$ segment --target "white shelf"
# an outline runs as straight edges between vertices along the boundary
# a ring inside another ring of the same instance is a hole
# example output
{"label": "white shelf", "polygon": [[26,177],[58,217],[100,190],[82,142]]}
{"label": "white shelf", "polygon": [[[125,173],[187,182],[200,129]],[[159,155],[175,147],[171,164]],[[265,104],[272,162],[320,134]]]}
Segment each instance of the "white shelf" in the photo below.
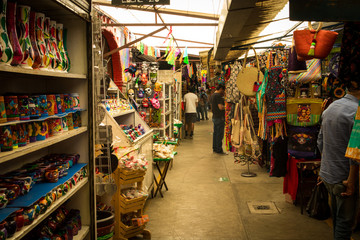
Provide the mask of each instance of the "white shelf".
{"label": "white shelf", "polygon": [[74,110],[70,112],[67,113],[57,114],[49,116],[36,119],[24,120],[11,121],[3,123],[0,124],[0,126],[12,125],[24,123],[31,122],[43,121],[49,119],[56,118],[60,118],[65,117],[71,113],[74,113],[80,111],[87,111],[83,109],[77,109],[79,110]]}
{"label": "white shelf", "polygon": [[[27,234],[35,227],[45,219],[60,206],[69,199],[86,184],[88,183],[88,178],[86,177],[74,187],[64,196],[62,197],[50,206],[45,213],[41,215],[36,219],[34,220],[32,224],[27,226],[23,227],[21,231],[16,232],[14,236],[10,238],[6,238],[9,240],[21,239],[23,237]],[[82,239],[84,238],[80,238],[78,239]]]}
{"label": "white shelf", "polygon": [[81,240],[85,239],[89,232],[90,228],[89,226],[82,226],[81,231],[80,229],[77,235],[73,237],[73,240]]}
{"label": "white shelf", "polygon": [[73,137],[83,133],[87,131],[87,127],[80,127],[80,128],[72,130],[65,132],[60,135],[51,137],[45,140],[32,143],[29,144],[23,147],[20,147],[14,150],[6,152],[1,152],[0,155],[0,163],[2,163],[10,160],[36,151],[42,149]]}
{"label": "white shelf", "polygon": [[87,78],[85,74],[77,74],[64,72],[52,71],[43,70],[35,69],[29,69],[18,66],[11,66],[3,64],[1,64],[0,67],[0,71],[14,73],[25,74],[39,76],[59,77],[64,78],[83,79]]}
{"label": "white shelf", "polygon": [[129,110],[123,111],[120,112],[114,113],[109,112],[112,117],[114,118],[125,115],[130,114],[135,112],[135,110],[133,109]]}

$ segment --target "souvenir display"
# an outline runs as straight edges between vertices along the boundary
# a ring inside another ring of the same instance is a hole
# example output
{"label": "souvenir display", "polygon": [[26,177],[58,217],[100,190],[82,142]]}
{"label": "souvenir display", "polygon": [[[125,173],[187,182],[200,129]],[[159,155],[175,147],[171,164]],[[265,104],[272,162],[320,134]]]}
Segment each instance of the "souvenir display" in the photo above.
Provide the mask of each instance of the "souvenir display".
{"label": "souvenir display", "polygon": [[143,98],[144,96],[144,91],[141,87],[137,92],[138,94],[138,98]]}
{"label": "souvenir display", "polygon": [[80,104],[80,97],[78,93],[72,93],[71,96],[72,100],[73,110],[77,110],[81,109]]}
{"label": "souvenir display", "polygon": [[70,113],[65,117],[66,119],[66,124],[68,128],[68,130],[73,130],[74,128],[73,117],[72,115],[74,114]]}
{"label": "souvenir display", "polygon": [[1,129],[0,135],[1,139],[0,140],[1,146],[1,150],[2,152],[9,151],[13,150],[13,142],[12,131],[10,126],[2,126]]}
{"label": "souvenir display", "polygon": [[159,158],[164,159],[173,158],[174,156],[174,149],[175,145],[171,145],[159,144],[154,143],[153,146],[154,154],[154,158]]}
{"label": "souvenir display", "polygon": [[120,167],[122,168],[134,170],[146,170],[148,166],[148,162],[145,157],[144,155],[132,156],[131,157],[126,155],[119,160]]}
{"label": "souvenir display", "polygon": [[124,125],[120,125],[120,126],[123,130],[126,135],[132,142],[136,140],[136,139],[144,134],[145,134],[145,130],[140,124],[137,126],[131,126],[133,125],[128,126]]}
{"label": "souvenir display", "polygon": [[55,54],[52,50],[50,40],[50,19],[49,17],[45,17],[44,22],[43,35],[44,33],[44,41],[46,49],[48,54],[49,60],[48,68],[52,70],[54,65],[55,59]]}
{"label": "souvenir display", "polygon": [[74,129],[76,129],[82,126],[81,123],[81,114],[80,112],[76,112],[72,114],[73,118],[73,123]]}
{"label": "souvenir display", "polygon": [[20,120],[30,120],[30,116],[29,101],[29,97],[25,95],[21,96],[18,96],[18,104],[19,108]]}
{"label": "souvenir display", "polygon": [[6,17],[6,26],[9,39],[12,47],[13,53],[13,57],[11,63],[11,65],[15,66],[20,65],[23,59],[23,53],[20,45],[19,42],[16,29],[16,2],[12,2],[10,0],[7,4]]}
{"label": "souvenir display", "polygon": [[72,98],[70,94],[64,94],[64,103],[65,107],[64,109],[65,111],[63,112],[69,112],[73,110],[73,103]]}
{"label": "souvenir display", "polygon": [[0,123],[4,123],[7,122],[6,110],[5,105],[4,97],[2,96],[0,96]]}
{"label": "souvenir display", "polygon": [[36,141],[42,141],[46,139],[48,134],[48,126],[46,121],[43,121],[39,122],[33,122],[35,123],[36,135]]}
{"label": "souvenir display", "polygon": [[57,23],[56,24],[56,39],[58,46],[58,48],[61,58],[62,61],[58,68],[60,70],[64,71],[68,71],[69,67],[70,67],[69,64],[67,56],[65,50],[64,46],[63,31],[63,24]]}
{"label": "souvenir display", "polygon": [[28,98],[29,102],[29,106],[30,118],[33,119],[37,119],[41,117],[40,109],[39,104],[39,96],[33,95],[35,96],[31,96]]}
{"label": "souvenir display", "polygon": [[49,39],[50,43],[51,52],[54,56],[54,59],[52,63],[52,68],[54,69],[58,69],[61,63],[62,62],[60,53],[57,45],[56,34],[56,21],[51,20],[50,23]]}
{"label": "souvenir display", "polygon": [[288,74],[288,80],[289,82],[293,82],[297,84],[305,84],[311,82],[316,82],[320,80],[321,80],[321,61],[318,59],[312,59],[314,60],[310,60],[306,61],[307,69],[307,71],[301,73],[295,74]]}
{"label": "souvenir display", "polygon": [[162,84],[161,84],[158,82],[157,81],[154,85],[154,91],[158,93],[161,92],[162,88]]}
{"label": "souvenir display", "polygon": [[57,125],[56,127],[56,120],[57,120],[59,119],[52,118],[50,119],[48,119],[46,120],[48,125],[48,136],[50,137],[54,136],[56,129]]}
{"label": "souvenir display", "polygon": [[20,119],[19,117],[18,100],[17,96],[5,96],[4,98],[5,102],[5,106],[6,110],[7,121],[15,121]]}
{"label": "souvenir display", "polygon": [[229,78],[227,80],[226,78],[225,84],[226,90],[225,88],[226,94],[225,92],[227,102],[237,103],[240,99],[240,92],[236,84],[236,80],[239,73],[242,68],[240,62],[236,61],[231,67],[227,65],[225,66],[224,70],[230,72]]}
{"label": "souvenir display", "polygon": [[47,117],[49,114],[48,113],[47,96],[45,95],[39,95],[39,102],[38,100],[39,106],[39,110],[41,117]]}
{"label": "souvenir display", "polygon": [[47,103],[48,115],[50,116],[54,115],[58,113],[56,101],[56,99],[55,95],[47,95]]}
{"label": "souvenir display", "polygon": [[158,93],[156,92],[153,97],[150,101],[152,105],[155,109],[159,109],[160,107],[160,103],[158,99]]}
{"label": "souvenir display", "polygon": [[19,133],[17,127],[17,125],[11,125],[10,128],[11,126],[12,137],[13,145],[13,149],[17,149],[19,147],[18,143],[19,137]]}
{"label": "souvenir display", "polygon": [[152,94],[152,89],[150,87],[146,87],[148,88],[145,88],[145,93],[147,97],[150,97]]}
{"label": "souvenir display", "polygon": [[36,34],[37,34],[36,29],[36,14],[34,11],[30,11],[29,30],[29,34],[32,50],[33,55],[32,57],[33,63],[32,68],[34,69],[38,69],[41,65],[42,61],[41,54],[38,47],[37,43]]}
{"label": "souvenir display", "polygon": [[45,41],[44,32],[44,27],[45,15],[42,13],[36,12],[35,15],[35,27],[36,37],[36,41],[40,55],[41,59],[41,62],[40,69],[47,69],[50,63],[50,58],[48,52],[48,48],[47,50]]}
{"label": "souvenir display", "polygon": [[3,24],[0,24],[0,35],[2,40],[0,42],[0,62],[7,64],[11,64],[13,57],[13,51],[8,34],[7,29],[6,21],[7,16],[7,0],[0,0],[0,22]]}
{"label": "souvenir display", "polygon": [[62,128],[64,133],[65,132],[69,130],[67,123],[67,118],[66,117],[62,117],[61,119],[62,123]]}
{"label": "souvenir display", "polygon": [[29,30],[30,12],[30,8],[29,6],[25,6],[19,5],[17,8],[17,13],[16,18],[19,43],[21,47],[21,49],[23,53],[23,58],[21,64],[22,67],[27,68],[32,68],[34,62],[33,59],[34,55],[33,50],[30,39]]}
{"label": "souvenir display", "polygon": [[27,124],[27,127],[29,138],[30,143],[36,142],[36,138],[37,134],[36,131],[36,127],[35,122],[30,122],[25,124]]}
{"label": "souvenir display", "polygon": [[55,95],[56,97],[56,104],[58,112],[58,114],[62,114],[64,111],[61,98],[61,94],[57,94]]}
{"label": "souvenir display", "polygon": [[28,130],[27,128],[27,124],[25,123],[21,123],[23,124],[18,124],[16,125],[17,129],[16,130],[18,133],[18,146],[21,147],[26,146],[29,140]]}
{"label": "souvenir display", "polygon": [[134,90],[133,89],[129,89],[128,92],[128,98],[132,100],[134,100],[135,96]]}
{"label": "souvenir display", "polygon": [[288,152],[293,156],[300,159],[305,158],[309,159],[310,158],[316,158],[318,153],[317,150],[317,143],[316,145],[319,128],[315,126],[313,127],[300,127],[290,126],[288,132],[289,141],[288,144]]}

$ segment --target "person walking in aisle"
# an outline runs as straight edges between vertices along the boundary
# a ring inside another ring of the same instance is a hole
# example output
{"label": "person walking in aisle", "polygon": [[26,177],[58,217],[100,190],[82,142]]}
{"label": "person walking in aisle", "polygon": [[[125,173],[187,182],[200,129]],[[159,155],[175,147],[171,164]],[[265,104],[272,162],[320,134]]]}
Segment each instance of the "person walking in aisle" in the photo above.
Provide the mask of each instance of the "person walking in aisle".
{"label": "person walking in aisle", "polygon": [[205,117],[207,121],[208,119],[208,98],[207,94],[206,94],[204,89],[201,89],[200,93],[199,102],[201,117],[202,117],[201,120],[205,120]]}
{"label": "person walking in aisle", "polygon": [[224,135],[225,121],[225,109],[224,100],[225,86],[221,84],[219,84],[216,89],[216,90],[212,95],[210,99],[213,116],[212,119],[214,125],[213,138],[213,151],[214,153],[223,154],[227,154],[223,151],[222,147],[222,143]]}
{"label": "person walking in aisle", "polygon": [[192,89],[188,93],[184,95],[185,109],[185,138],[189,137],[188,136],[189,131],[190,133],[190,139],[194,138],[193,137],[194,129],[195,122],[197,121],[197,115],[198,99],[197,95],[193,92],[196,90]]}
{"label": "person walking in aisle", "polygon": [[[320,151],[322,155],[320,171],[320,177],[329,192],[331,199],[331,205],[333,217],[333,232],[335,240],[348,240],[351,238],[352,228],[356,214],[357,188],[352,185],[344,186],[349,175],[351,165],[356,164],[347,158],[346,159],[345,154],[350,137],[354,122],[354,117],[358,107],[360,98],[360,90],[353,89],[349,89],[349,92],[342,98],[332,103],[323,113],[321,127],[317,142]],[[355,189],[355,192],[348,191],[352,188]]]}
{"label": "person walking in aisle", "polygon": [[200,98],[200,93],[198,92],[196,92],[196,96],[198,97],[198,101],[199,101],[197,106],[196,109],[197,117],[197,121],[200,121],[201,120],[200,115],[201,117],[201,113]]}

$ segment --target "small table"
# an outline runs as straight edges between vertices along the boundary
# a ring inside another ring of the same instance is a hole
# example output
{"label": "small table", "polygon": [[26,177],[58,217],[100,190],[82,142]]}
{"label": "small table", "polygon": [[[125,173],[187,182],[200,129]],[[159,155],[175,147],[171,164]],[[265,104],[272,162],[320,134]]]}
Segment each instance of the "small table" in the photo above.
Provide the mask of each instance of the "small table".
{"label": "small table", "polygon": [[[168,188],[166,183],[165,180],[170,164],[173,158],[162,159],[160,158],[154,158],[153,161],[158,171],[160,176],[160,180],[158,181],[157,182],[157,177],[153,173],[154,180],[157,188],[156,189],[154,194],[152,194],[152,197],[156,197],[157,193],[159,192],[160,195],[163,199],[163,195],[161,191],[163,186],[165,186],[166,191],[168,191]],[[161,170],[160,166],[160,162],[165,162],[165,165],[162,171]]]}
{"label": "small table", "polygon": [[299,182],[298,187],[299,187],[301,214],[303,214],[304,197],[303,194],[303,184],[306,183],[303,178],[303,171],[306,170],[310,170],[314,171],[320,168],[321,161],[320,159],[316,159],[314,160],[302,160],[304,161],[299,160],[296,164],[299,174]]}

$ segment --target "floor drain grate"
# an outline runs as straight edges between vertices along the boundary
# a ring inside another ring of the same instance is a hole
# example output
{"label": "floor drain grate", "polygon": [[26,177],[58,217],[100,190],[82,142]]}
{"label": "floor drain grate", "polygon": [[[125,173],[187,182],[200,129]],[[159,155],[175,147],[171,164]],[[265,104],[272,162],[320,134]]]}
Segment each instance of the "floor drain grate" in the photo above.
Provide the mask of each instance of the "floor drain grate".
{"label": "floor drain grate", "polygon": [[260,202],[250,201],[252,202],[247,202],[248,207],[250,211],[250,213],[255,214],[278,214],[279,212],[274,202]]}

